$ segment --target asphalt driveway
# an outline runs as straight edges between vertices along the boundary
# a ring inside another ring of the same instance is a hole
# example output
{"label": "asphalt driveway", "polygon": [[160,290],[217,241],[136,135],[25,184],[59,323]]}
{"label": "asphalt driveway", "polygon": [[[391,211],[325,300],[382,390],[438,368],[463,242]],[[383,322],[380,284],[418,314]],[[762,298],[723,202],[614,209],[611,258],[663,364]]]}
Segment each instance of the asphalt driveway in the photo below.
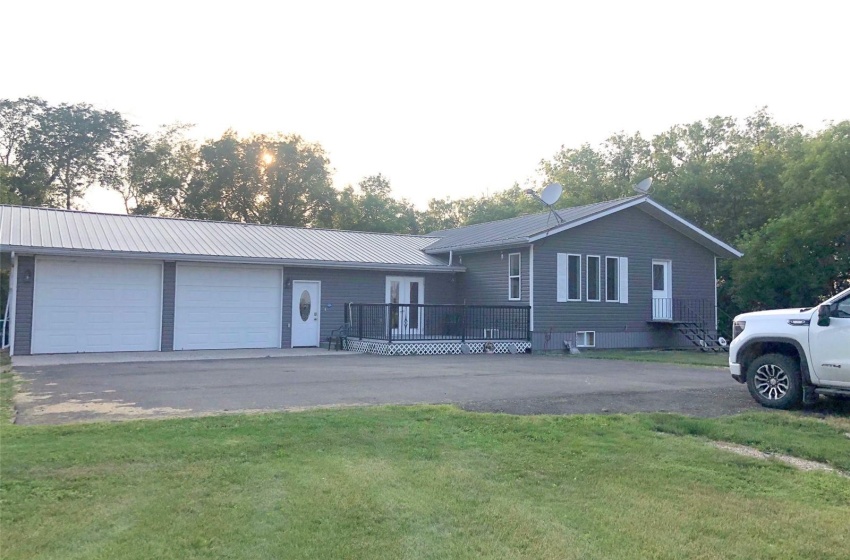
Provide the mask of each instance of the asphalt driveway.
{"label": "asphalt driveway", "polygon": [[734,382],[725,369],[575,358],[555,356],[496,355],[397,357],[334,353],[328,356],[165,362],[60,365],[16,368],[26,382],[17,402],[19,424],[59,423],[90,420],[195,415],[222,412],[292,410],[316,407],[386,404],[453,403],[469,410],[529,414],[598,413],[648,411],[666,411],[705,416],[731,414],[756,407],[743,386]]}

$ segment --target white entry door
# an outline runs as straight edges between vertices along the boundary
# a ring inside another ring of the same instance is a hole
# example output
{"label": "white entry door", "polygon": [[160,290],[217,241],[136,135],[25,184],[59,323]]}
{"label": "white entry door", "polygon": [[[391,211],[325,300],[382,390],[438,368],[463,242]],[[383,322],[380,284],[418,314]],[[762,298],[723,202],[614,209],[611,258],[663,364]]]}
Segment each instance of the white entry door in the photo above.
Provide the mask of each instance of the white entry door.
{"label": "white entry door", "polygon": [[320,343],[320,319],[321,298],[320,281],[292,281],[292,316],[291,347],[318,347]]}
{"label": "white entry door", "polygon": [[667,260],[652,260],[652,282],[653,316],[653,320],[673,320],[672,282],[671,273],[671,261]]}
{"label": "white entry door", "polygon": [[391,304],[389,311],[389,325],[394,338],[415,338],[421,333],[424,325],[423,309],[418,306],[424,303],[424,277],[387,277],[386,286],[386,303]]}
{"label": "white entry door", "polygon": [[278,267],[267,267],[178,264],[176,274],[175,312],[174,329],[174,350],[269,348],[279,348],[281,343],[282,313],[282,269]]}

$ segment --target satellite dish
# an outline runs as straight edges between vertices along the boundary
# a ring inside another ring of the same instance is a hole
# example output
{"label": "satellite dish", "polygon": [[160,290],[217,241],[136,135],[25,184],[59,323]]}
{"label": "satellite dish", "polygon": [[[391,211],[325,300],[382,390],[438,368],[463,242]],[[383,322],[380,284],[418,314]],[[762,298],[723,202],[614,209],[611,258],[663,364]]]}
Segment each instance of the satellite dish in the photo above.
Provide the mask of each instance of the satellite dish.
{"label": "satellite dish", "polygon": [[648,177],[639,182],[637,185],[633,186],[633,189],[637,192],[641,194],[648,194],[653,180],[651,177]]}
{"label": "satellite dish", "polygon": [[548,206],[551,206],[559,200],[563,192],[562,186],[558,183],[551,183],[544,188],[540,195],[540,199]]}
{"label": "satellite dish", "polygon": [[538,200],[544,204],[559,224],[564,222],[563,218],[552,208],[553,204],[558,201],[563,191],[563,187],[557,183],[551,183],[544,188],[539,196],[531,187],[524,192],[528,195]]}

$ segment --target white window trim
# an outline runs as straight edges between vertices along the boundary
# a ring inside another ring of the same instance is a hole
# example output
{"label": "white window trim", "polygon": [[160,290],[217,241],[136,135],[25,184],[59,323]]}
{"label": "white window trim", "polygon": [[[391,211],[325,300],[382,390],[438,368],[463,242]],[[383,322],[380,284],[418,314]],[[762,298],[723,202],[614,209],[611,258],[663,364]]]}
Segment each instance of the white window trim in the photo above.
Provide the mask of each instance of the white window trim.
{"label": "white window trim", "polygon": [[[573,254],[567,253],[566,260],[566,300],[569,302],[578,302],[582,301],[581,279],[582,277],[582,263],[581,254]],[[579,284],[577,292],[578,294],[578,298],[570,298],[570,257],[577,257],[578,265],[578,269],[576,277]]]}
{"label": "white window trim", "polygon": [[[522,273],[521,253],[517,252],[513,253],[509,253],[508,257],[508,301],[520,301],[522,298],[522,283],[521,279]],[[511,257],[516,255],[518,260],[518,274],[514,275],[511,274]],[[511,297],[511,282],[514,278],[518,278],[518,292],[517,297]]]}
{"label": "white window trim", "polygon": [[[586,280],[585,293],[586,301],[591,302],[601,302],[601,288],[600,284],[601,278],[602,260],[600,255],[586,255],[586,274],[588,274]],[[594,300],[590,298],[590,283],[591,279],[589,275],[590,273],[590,268],[589,263],[591,258],[596,258],[598,263],[597,268],[597,276],[596,280],[597,292],[597,296]]]}
{"label": "white window trim", "polygon": [[[595,348],[595,331],[576,331],[576,348]],[[592,339],[592,343],[588,344],[588,335]]]}
{"label": "white window trim", "polygon": [[[620,263],[621,257],[613,256],[605,256],[605,301],[615,303],[620,301]],[[615,280],[617,296],[616,298],[610,298],[608,292],[608,259],[617,261],[617,266],[616,270],[617,274]]]}

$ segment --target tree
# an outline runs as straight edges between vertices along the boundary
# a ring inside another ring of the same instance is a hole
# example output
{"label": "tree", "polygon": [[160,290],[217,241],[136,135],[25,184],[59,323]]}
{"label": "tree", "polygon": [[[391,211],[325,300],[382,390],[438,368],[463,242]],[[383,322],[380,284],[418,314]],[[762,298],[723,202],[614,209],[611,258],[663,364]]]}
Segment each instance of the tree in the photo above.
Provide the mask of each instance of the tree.
{"label": "tree", "polygon": [[466,216],[466,225],[506,219],[528,214],[540,212],[544,210],[537,201],[527,195],[524,189],[515,183],[512,187],[489,196],[466,199],[466,208],[464,212]]}
{"label": "tree", "polygon": [[350,186],[346,187],[339,195],[334,217],[334,228],[356,231],[368,231],[390,233],[406,233],[411,234],[419,232],[418,216],[412,204],[405,199],[397,200],[392,197],[390,182],[380,174],[366,177],[359,182],[357,190]]}
{"label": "tree", "polygon": [[742,237],[740,244],[745,254],[743,258],[730,264],[731,288],[731,301],[741,309],[784,307],[815,303],[821,298],[829,297],[850,286],[850,121],[844,121],[803,142],[798,156],[788,162],[782,176],[782,213],[769,221],[761,228]]}
{"label": "tree", "polygon": [[100,181],[105,171],[107,161],[111,158],[130,126],[119,113],[112,111],[100,111],[87,104],[63,104],[52,106],[37,98],[24,98],[16,101],[3,100],[0,104],[0,118],[2,122],[2,140],[0,144],[4,166],[12,170],[6,186],[25,204],[42,204],[61,205],[70,209],[74,201],[83,195],[88,187]]}
{"label": "tree", "polygon": [[297,135],[253,136],[245,139],[239,138],[234,131],[227,131],[220,139],[207,141],[200,148],[185,189],[177,194],[170,206],[176,215],[193,218],[299,226],[331,226],[336,193],[331,186],[328,160],[321,146],[305,142]]}
{"label": "tree", "polygon": [[466,211],[467,207],[467,199],[453,200],[449,198],[443,199],[431,199],[426,210],[419,213],[419,228],[423,233],[427,233],[442,230],[456,228],[464,225],[467,221]]}
{"label": "tree", "polygon": [[198,157],[198,150],[196,144],[184,137],[189,125],[177,124],[163,127],[154,135],[135,132],[127,135],[109,163],[102,181],[104,185],[121,193],[127,213],[137,214],[180,215],[182,211],[182,202],[186,196],[188,184]]}
{"label": "tree", "polygon": [[24,163],[20,158],[21,149],[28,141],[38,122],[37,117],[41,115],[47,106],[46,102],[36,97],[29,97],[16,100],[0,99],[0,202],[5,203],[23,204],[35,206],[43,204],[47,199],[47,185],[31,176],[27,178],[24,173]]}

